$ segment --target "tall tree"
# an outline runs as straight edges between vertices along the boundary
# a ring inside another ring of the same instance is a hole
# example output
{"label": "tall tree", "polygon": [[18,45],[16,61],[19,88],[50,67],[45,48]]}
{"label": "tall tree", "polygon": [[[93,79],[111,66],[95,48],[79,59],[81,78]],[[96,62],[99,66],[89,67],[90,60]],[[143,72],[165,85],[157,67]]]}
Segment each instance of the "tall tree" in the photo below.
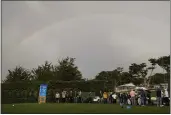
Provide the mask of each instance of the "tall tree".
{"label": "tall tree", "polygon": [[121,85],[123,83],[122,80],[123,82],[122,77],[123,68],[119,67],[118,68],[112,71],[103,71],[101,72],[97,75],[95,77],[96,80],[102,80],[106,81],[104,85],[105,86],[107,86],[115,90],[115,88],[117,85]]}
{"label": "tall tree", "polygon": [[168,56],[164,56],[157,59],[157,64],[162,68],[168,73],[170,73],[170,55]]}
{"label": "tall tree", "polygon": [[8,74],[5,80],[3,81],[6,82],[12,82],[25,81],[29,81],[31,76],[30,70],[29,72],[27,69],[26,69],[20,66],[18,66],[13,70],[8,70]]}
{"label": "tall tree", "polygon": [[148,60],[151,64],[151,67],[147,68],[152,71],[151,72],[148,78],[147,88],[148,87],[149,87],[151,80],[152,77],[151,77],[154,70],[156,68],[157,60],[153,58],[152,58]]}
{"label": "tall tree", "polygon": [[140,76],[140,66],[138,64],[134,63],[130,65],[129,68],[129,73],[130,73],[132,78],[136,78],[135,77],[139,78]]}
{"label": "tall tree", "polygon": [[[150,84],[157,84],[164,83],[164,81],[165,83],[164,78],[166,74],[161,73],[157,73],[155,74],[151,76],[150,75],[151,79]],[[168,80],[170,79],[166,79]],[[171,81],[169,81],[169,82],[170,82]]]}
{"label": "tall tree", "polygon": [[32,75],[33,73],[32,78],[34,80],[43,81],[56,80],[55,76],[56,77],[55,75],[54,77],[53,70],[53,65],[47,61],[45,61],[45,64],[40,66],[37,67],[39,68],[34,68],[32,71]]}
{"label": "tall tree", "polygon": [[109,73],[111,72],[107,71],[103,71],[99,73],[97,73],[99,74],[95,76],[95,79],[98,80],[107,80],[105,81],[110,80],[111,75]]}
{"label": "tall tree", "polygon": [[123,71],[123,68],[119,67],[118,68],[112,71],[102,71],[97,75],[95,77],[96,80],[103,80],[110,81],[117,80],[119,83],[121,80],[121,75]]}
{"label": "tall tree", "polygon": [[144,63],[139,64],[133,63],[133,65],[132,63],[130,67],[129,65],[129,72],[132,77],[131,76],[132,80],[135,79],[143,79],[144,81],[144,83],[142,84],[146,85],[146,82],[147,78],[146,77],[148,72],[147,65]]}
{"label": "tall tree", "polygon": [[123,84],[124,84],[128,83],[133,82],[131,76],[129,72],[123,72],[121,76],[122,85]]}
{"label": "tall tree", "polygon": [[167,72],[166,77],[164,78],[169,78],[165,81],[164,82],[168,81],[168,90],[170,94],[170,55],[168,56],[163,56],[157,59],[157,64]]}
{"label": "tall tree", "polygon": [[65,58],[61,60],[58,61],[59,65],[57,66],[56,67],[57,72],[58,76],[59,79],[62,80],[66,81],[77,80],[81,80],[82,76],[81,72],[79,71],[77,66],[74,64],[75,58],[72,58],[68,57],[66,58]]}

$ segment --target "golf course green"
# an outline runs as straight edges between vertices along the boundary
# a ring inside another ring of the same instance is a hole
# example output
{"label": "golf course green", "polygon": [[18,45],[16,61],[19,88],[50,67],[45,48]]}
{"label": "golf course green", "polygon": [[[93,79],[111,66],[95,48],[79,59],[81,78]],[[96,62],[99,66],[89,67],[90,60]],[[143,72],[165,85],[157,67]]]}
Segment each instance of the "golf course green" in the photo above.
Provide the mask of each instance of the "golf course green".
{"label": "golf course green", "polygon": [[129,109],[125,108],[127,107],[125,105],[124,108],[121,108],[119,104],[71,104],[67,103],[63,104],[49,103],[44,104],[30,103],[23,103],[21,104],[2,104],[2,109],[1,107],[2,114],[44,114],[42,113],[50,114],[67,113],[65,114],[74,113],[95,113],[99,114],[102,113],[106,113],[114,114],[112,113],[125,114],[135,113],[146,114],[144,113],[155,114],[159,113],[162,114],[169,114],[170,112],[170,107],[165,107],[147,106],[142,107],[140,106],[133,106]]}

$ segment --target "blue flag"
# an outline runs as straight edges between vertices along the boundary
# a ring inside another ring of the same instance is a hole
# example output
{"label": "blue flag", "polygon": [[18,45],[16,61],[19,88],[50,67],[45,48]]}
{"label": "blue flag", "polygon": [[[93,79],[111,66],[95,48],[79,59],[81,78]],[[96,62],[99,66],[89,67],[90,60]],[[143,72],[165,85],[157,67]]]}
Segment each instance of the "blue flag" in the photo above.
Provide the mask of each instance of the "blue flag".
{"label": "blue flag", "polygon": [[39,96],[46,96],[47,89],[47,85],[46,84],[42,84],[40,85]]}

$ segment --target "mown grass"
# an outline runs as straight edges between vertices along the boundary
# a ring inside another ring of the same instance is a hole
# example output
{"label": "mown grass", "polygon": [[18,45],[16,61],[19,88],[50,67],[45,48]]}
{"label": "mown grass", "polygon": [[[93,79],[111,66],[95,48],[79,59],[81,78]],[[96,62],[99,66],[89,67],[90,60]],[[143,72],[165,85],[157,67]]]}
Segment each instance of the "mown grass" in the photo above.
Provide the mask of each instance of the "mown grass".
{"label": "mown grass", "polygon": [[126,109],[126,107],[122,108],[117,104],[65,104],[55,104],[49,103],[45,104],[29,103],[25,103],[23,104],[15,104],[12,106],[13,104],[2,104],[2,114],[14,114],[12,113],[19,114],[19,113],[26,114],[33,114],[31,113],[37,114],[35,113],[44,114],[42,113],[50,114],[55,113],[53,114],[62,113],[97,113],[101,114],[100,113],[120,113],[124,114],[135,113],[142,113],[140,114],[147,113],[161,113],[166,114],[170,113],[170,107],[164,107],[148,106],[142,107],[138,106],[134,106],[130,109]]}

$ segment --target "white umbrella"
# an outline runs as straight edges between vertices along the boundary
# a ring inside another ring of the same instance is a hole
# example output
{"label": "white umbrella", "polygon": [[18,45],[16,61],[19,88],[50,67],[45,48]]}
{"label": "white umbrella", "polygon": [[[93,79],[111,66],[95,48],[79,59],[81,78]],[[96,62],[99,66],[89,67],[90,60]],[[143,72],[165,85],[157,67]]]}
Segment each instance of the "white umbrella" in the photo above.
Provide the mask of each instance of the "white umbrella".
{"label": "white umbrella", "polygon": [[137,90],[140,89],[147,90],[147,88],[143,87],[138,87],[134,88]]}

